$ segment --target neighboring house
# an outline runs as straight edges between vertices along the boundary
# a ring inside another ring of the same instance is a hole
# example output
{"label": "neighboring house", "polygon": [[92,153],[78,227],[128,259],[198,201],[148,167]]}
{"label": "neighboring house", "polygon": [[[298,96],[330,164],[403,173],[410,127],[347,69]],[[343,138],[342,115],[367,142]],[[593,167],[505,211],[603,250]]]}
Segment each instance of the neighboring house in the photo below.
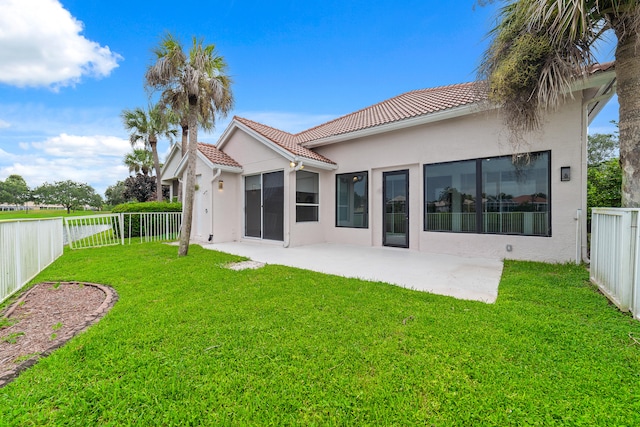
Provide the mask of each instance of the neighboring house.
{"label": "neighboring house", "polygon": [[[466,83],[409,92],[293,135],[242,117],[234,117],[216,145],[199,144],[192,239],[211,242],[246,241],[277,244],[287,247],[329,242],[367,246],[391,246],[429,252],[482,257],[553,261],[580,260],[586,253],[586,158],[587,126],[615,92],[615,75],[612,64],[602,64],[581,84],[575,87],[563,106],[546,117],[542,129],[531,136],[517,151],[508,139],[498,109],[488,103],[479,83]],[[186,170],[178,144],[170,152],[162,172],[162,180],[176,196],[177,184]]]}

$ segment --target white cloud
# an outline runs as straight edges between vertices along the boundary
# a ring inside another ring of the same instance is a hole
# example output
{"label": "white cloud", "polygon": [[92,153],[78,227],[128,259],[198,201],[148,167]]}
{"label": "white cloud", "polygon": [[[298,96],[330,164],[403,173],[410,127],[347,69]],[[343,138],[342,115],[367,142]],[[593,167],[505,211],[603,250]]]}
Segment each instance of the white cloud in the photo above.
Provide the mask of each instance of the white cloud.
{"label": "white cloud", "polygon": [[124,139],[112,136],[83,136],[69,135],[62,133],[61,135],[49,138],[42,142],[32,142],[31,146],[42,151],[49,156],[81,159],[85,162],[100,156],[122,158],[125,154],[131,150],[130,143]]}
{"label": "white cloud", "polygon": [[4,128],[8,128],[12,125],[10,123],[1,119],[0,120],[0,129]]}
{"label": "white cloud", "polygon": [[82,36],[83,24],[72,16],[61,4],[58,0],[3,0],[0,5],[0,82],[20,87],[31,86],[49,86],[55,89],[60,87],[72,85],[78,82],[82,76],[103,77],[109,75],[112,69],[118,66],[117,62],[123,57],[111,51],[108,46],[103,46]]}
{"label": "white cloud", "polygon": [[82,136],[62,134],[42,141],[27,144],[27,148],[32,147],[21,154],[12,154],[0,149],[0,180],[12,174],[17,174],[22,176],[30,187],[34,188],[45,182],[51,182],[69,180],[86,183],[92,186],[98,193],[103,194],[106,187],[112,185],[128,176],[128,170],[122,163],[123,156],[131,150],[128,140],[112,136]]}

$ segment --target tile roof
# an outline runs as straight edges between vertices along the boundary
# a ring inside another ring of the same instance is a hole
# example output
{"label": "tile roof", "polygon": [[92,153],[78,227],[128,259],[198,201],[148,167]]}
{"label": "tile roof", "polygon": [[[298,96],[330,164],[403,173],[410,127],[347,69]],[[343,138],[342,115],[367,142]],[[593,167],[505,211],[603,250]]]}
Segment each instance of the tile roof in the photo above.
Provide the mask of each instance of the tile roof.
{"label": "tile roof", "polygon": [[332,136],[340,135],[437,112],[478,102],[486,99],[486,95],[481,84],[475,83],[458,84],[408,92],[373,105],[296,134],[291,134],[260,123],[237,116],[233,118],[295,155],[334,164],[335,163],[304,147],[305,143]]}
{"label": "tile roof", "polygon": [[213,164],[233,167],[242,168],[242,166],[227,154],[218,149],[213,145],[199,142],[198,145],[198,150],[210,160]]}
{"label": "tile roof", "polygon": [[[295,155],[334,164],[335,163],[304,147],[305,144],[333,136],[344,135],[354,132],[452,109],[481,102],[487,100],[486,86],[481,82],[469,82],[412,91],[405,93],[298,133],[292,134],[240,117],[233,117],[239,122],[244,124],[281,147]],[[593,65],[590,70],[591,74],[608,70],[614,67],[614,62]]]}
{"label": "tile roof", "polygon": [[314,160],[330,164],[334,164],[336,163],[315,152],[300,145],[297,140],[295,135],[273,128],[269,126],[240,117],[235,116],[234,119],[250,128],[261,135],[275,143],[287,151],[297,156]]}
{"label": "tile roof", "polygon": [[296,141],[301,144],[328,137],[343,134],[433,113],[478,102],[486,99],[486,93],[483,89],[483,85],[476,83],[463,83],[452,85],[411,91],[386,100],[379,103],[312,128],[295,135]]}

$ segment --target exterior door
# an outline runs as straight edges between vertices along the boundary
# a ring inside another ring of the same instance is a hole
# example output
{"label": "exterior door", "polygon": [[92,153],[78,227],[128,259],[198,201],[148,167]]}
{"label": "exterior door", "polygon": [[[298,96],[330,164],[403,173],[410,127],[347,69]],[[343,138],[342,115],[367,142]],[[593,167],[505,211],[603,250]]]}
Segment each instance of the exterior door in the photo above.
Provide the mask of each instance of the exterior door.
{"label": "exterior door", "polygon": [[383,172],[383,202],[384,207],[383,218],[384,227],[383,232],[383,245],[388,246],[409,248],[409,170],[398,170],[400,171]]}
{"label": "exterior door", "polygon": [[284,171],[278,171],[259,175],[245,176],[245,236],[273,240],[283,240],[284,210]]}

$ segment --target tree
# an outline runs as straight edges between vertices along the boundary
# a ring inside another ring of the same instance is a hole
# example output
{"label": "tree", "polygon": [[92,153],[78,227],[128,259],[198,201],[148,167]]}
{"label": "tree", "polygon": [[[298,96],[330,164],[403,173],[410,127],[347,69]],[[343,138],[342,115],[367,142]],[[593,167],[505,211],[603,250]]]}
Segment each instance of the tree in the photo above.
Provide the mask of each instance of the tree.
{"label": "tree", "polygon": [[216,54],[214,45],[205,45],[194,37],[192,48],[187,56],[181,45],[171,34],[167,34],[155,50],[156,62],[148,68],[145,76],[147,88],[161,91],[161,104],[168,105],[179,117],[187,119],[189,138],[187,153],[186,183],[184,188],[185,198],[183,209],[183,223],[179,246],[179,256],[187,255],[192,223],[195,187],[195,173],[198,137],[198,126],[213,126],[216,114],[226,115],[231,109],[233,104],[230,79],[226,74],[226,64],[223,57]]}
{"label": "tree", "polygon": [[[162,108],[161,105],[149,106],[148,112],[141,108],[130,110],[125,109],[122,113],[122,117],[125,129],[130,132],[130,142],[132,146],[139,142],[143,142],[146,147],[150,148],[153,156],[153,162],[156,175],[157,187],[161,188],[160,164],[157,149],[158,136],[163,136],[171,140],[177,135],[177,131],[171,128],[172,123],[175,122],[174,116]],[[158,201],[162,202],[162,194],[158,193]]]}
{"label": "tree", "polygon": [[621,207],[621,199],[622,170],[617,156],[618,150],[618,140],[614,134],[595,134],[588,137],[587,197],[588,228],[590,231],[591,223],[591,216],[592,208],[597,207]]}
{"label": "tree", "polygon": [[24,179],[19,175],[13,174],[6,178],[4,182],[0,181],[0,203],[21,205],[30,199],[31,193]]}
{"label": "tree", "polygon": [[593,166],[590,166],[587,171],[587,203],[588,225],[590,230],[592,208],[597,207],[621,207],[621,194],[622,172],[618,158],[612,158]]}
{"label": "tree", "polygon": [[478,74],[487,81],[489,98],[500,105],[507,125],[516,138],[526,132],[538,129],[542,112],[557,106],[570,91],[571,84],[588,75],[596,61],[594,54],[599,42],[606,40],[611,32],[616,36],[615,67],[619,103],[620,159],[623,172],[622,189],[622,205],[629,207],[640,207],[640,117],[637,113],[640,109],[640,50],[640,1],[632,0],[512,0],[501,9],[496,27],[491,31],[492,41],[482,60]]}
{"label": "tree", "polygon": [[588,145],[587,162],[589,167],[596,166],[612,158],[617,157],[619,146],[619,142],[617,138],[614,134],[594,134],[588,136]]}
{"label": "tree", "polygon": [[126,154],[123,161],[123,164],[128,167],[130,173],[136,174],[141,173],[144,175],[149,175],[154,166],[155,161],[151,152],[145,149],[135,149],[130,153]]}
{"label": "tree", "polygon": [[137,174],[134,176],[129,176],[124,182],[125,189],[123,195],[126,200],[136,200],[139,202],[145,202],[153,200],[153,196],[156,195],[156,182],[155,178],[141,174]]}
{"label": "tree", "polygon": [[75,182],[70,180],[53,182],[53,184],[45,183],[38,187],[34,191],[34,197],[39,203],[56,204],[64,206],[69,214],[73,208],[75,210],[82,206],[87,205],[93,206],[97,201],[95,190],[87,184]]}
{"label": "tree", "polygon": [[105,194],[106,204],[111,206],[115,206],[120,204],[125,203],[131,199],[126,198],[124,194],[126,189],[124,181],[117,181],[117,183],[111,186],[107,187]]}

